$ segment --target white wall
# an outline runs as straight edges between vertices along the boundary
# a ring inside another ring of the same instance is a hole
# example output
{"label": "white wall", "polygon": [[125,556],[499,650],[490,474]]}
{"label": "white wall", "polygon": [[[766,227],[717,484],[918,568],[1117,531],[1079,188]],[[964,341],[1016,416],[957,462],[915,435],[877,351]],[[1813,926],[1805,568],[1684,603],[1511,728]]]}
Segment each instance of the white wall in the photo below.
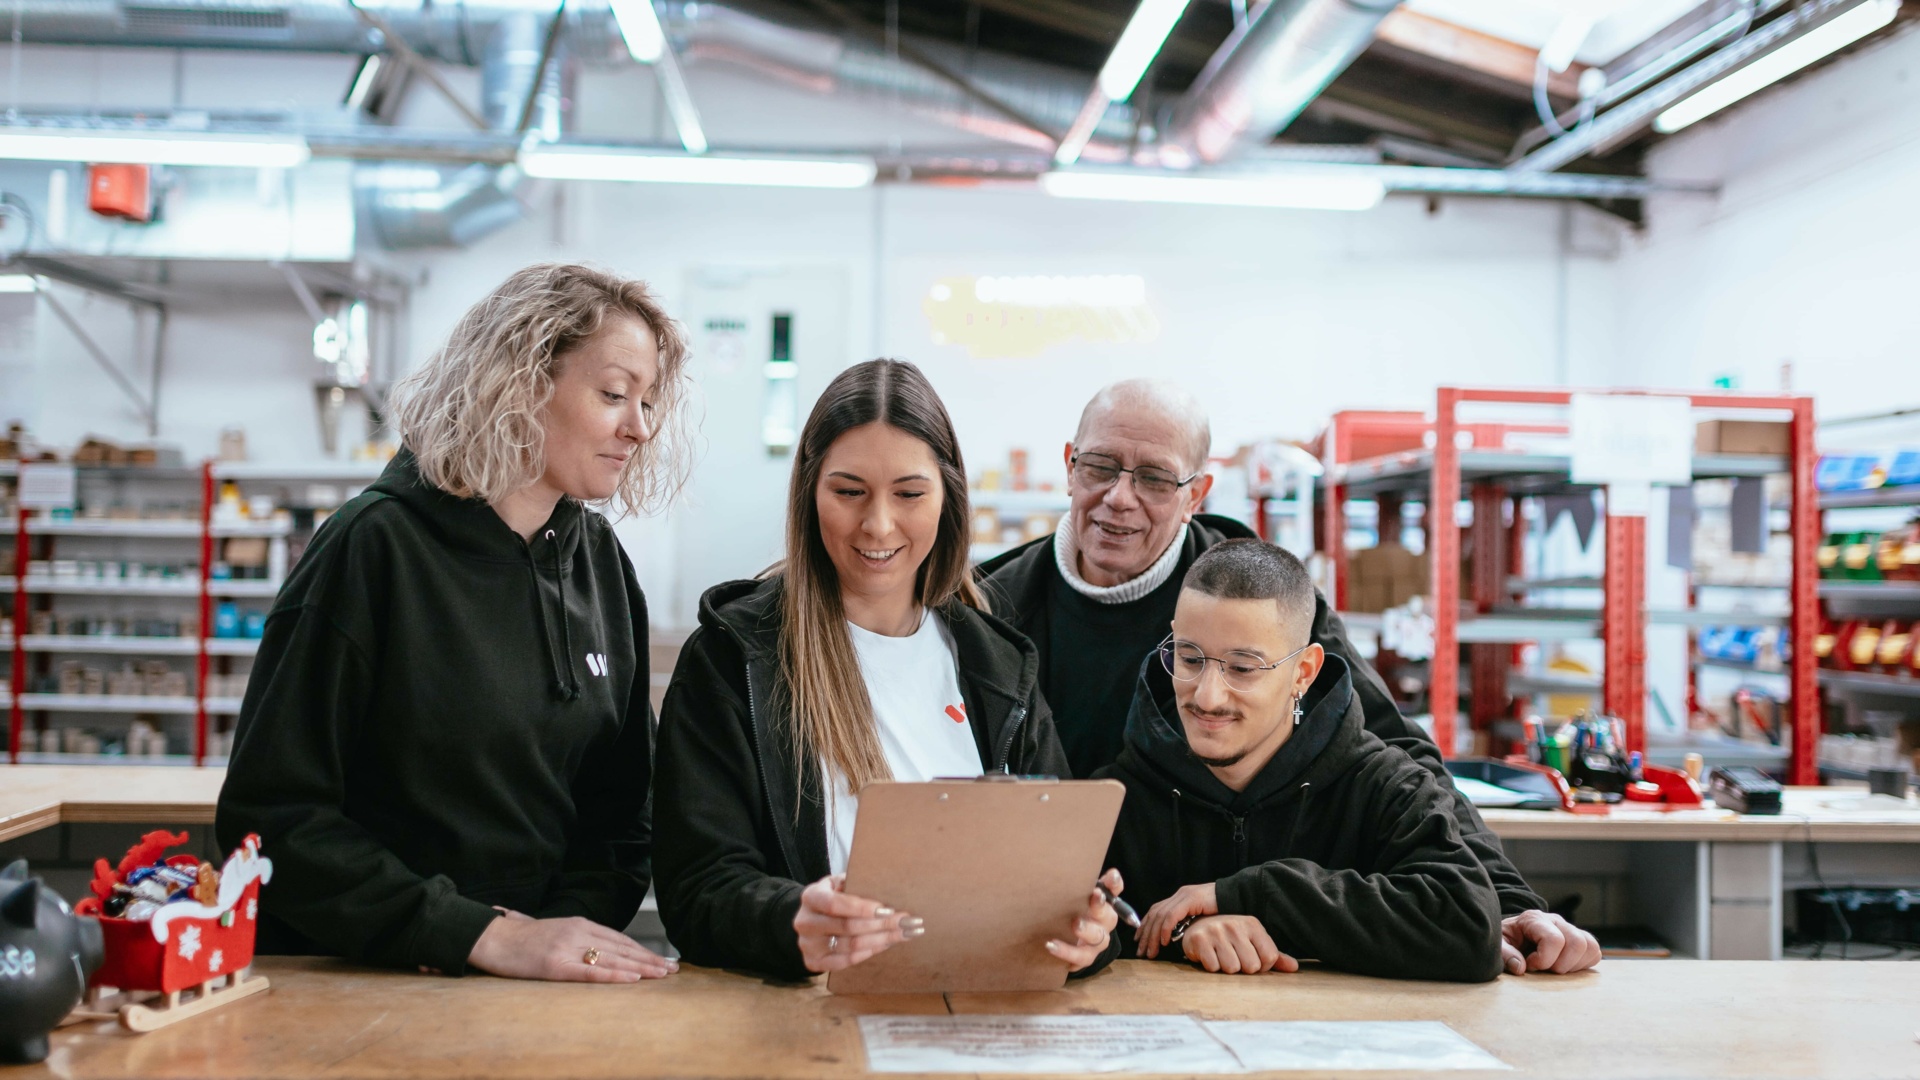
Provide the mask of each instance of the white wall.
{"label": "white wall", "polygon": [[1814,393],[1823,418],[1920,404],[1920,381],[1908,312],[1920,290],[1920,220],[1912,203],[1920,173],[1920,34],[1907,33],[1747,100],[1664,143],[1648,159],[1654,177],[1714,180],[1724,186],[1716,199],[1663,197],[1650,204],[1650,228],[1631,240],[1617,267],[1617,327],[1622,358],[1634,380],[1656,385],[1705,386],[1718,374],[1736,374],[1743,390],[1778,391],[1782,363],[1792,363],[1792,389]]}

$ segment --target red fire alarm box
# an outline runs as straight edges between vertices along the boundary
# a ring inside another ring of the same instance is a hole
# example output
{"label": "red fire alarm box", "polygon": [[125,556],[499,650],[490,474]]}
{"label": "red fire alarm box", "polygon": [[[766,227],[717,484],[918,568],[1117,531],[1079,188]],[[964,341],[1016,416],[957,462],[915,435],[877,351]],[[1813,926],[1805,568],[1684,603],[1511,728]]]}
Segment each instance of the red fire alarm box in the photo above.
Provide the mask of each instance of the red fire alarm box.
{"label": "red fire alarm box", "polygon": [[151,167],[146,165],[118,164],[96,164],[89,166],[89,208],[96,214],[144,223],[153,220],[153,211]]}

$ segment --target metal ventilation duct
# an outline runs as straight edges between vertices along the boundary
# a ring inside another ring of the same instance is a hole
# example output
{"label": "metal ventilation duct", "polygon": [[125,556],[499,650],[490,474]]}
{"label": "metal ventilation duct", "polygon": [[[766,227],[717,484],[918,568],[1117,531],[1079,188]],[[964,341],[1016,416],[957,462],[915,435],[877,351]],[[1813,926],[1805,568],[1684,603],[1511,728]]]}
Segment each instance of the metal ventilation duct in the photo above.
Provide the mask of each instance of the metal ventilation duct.
{"label": "metal ventilation duct", "polygon": [[1247,147],[1263,144],[1293,121],[1370,43],[1381,20],[1399,5],[1400,0],[1272,0],[1223,43],[1174,112],[1167,139],[1176,154],[1212,164],[1230,158]]}
{"label": "metal ventilation duct", "polygon": [[[840,93],[895,105],[955,128],[1051,152],[1058,135],[1073,124],[1093,79],[1086,73],[992,52],[973,52],[945,42],[908,37],[914,49],[949,71],[962,75],[982,92],[1047,130],[1038,132],[981,103],[923,66],[897,58],[877,43],[783,25],[725,5],[702,2],[676,2],[663,5],[665,29],[687,63],[720,62],[743,66],[816,93]],[[1134,109],[1123,104],[1111,107],[1094,134],[1117,142],[1131,139],[1135,123]]]}
{"label": "metal ventilation duct", "polygon": [[[663,25],[685,62],[718,61],[747,67],[819,93],[843,92],[891,103],[958,128],[1026,145],[1040,145],[1035,132],[1001,115],[921,66],[892,55],[878,43],[786,25],[720,4],[676,0],[661,5]],[[384,51],[384,36],[361,20],[347,2],[232,3],[162,0],[125,4],[109,0],[19,0],[16,9],[24,43],[278,50],[365,55]],[[916,49],[1056,135],[1072,122],[1092,80],[1087,73],[925,39],[909,38]],[[373,8],[417,53],[443,63],[481,65],[488,42],[502,25],[535,17],[543,22],[554,6],[544,2],[520,7],[458,3]],[[609,9],[567,10],[563,40],[575,62],[592,65],[630,63]],[[1121,105],[1112,109],[1096,134],[1116,141],[1132,137],[1133,112]]]}
{"label": "metal ventilation duct", "polygon": [[[527,180],[514,165],[434,165],[400,162],[359,164],[354,179],[358,227],[388,250],[463,247],[522,218],[526,210],[518,195]],[[513,134],[539,73],[546,21],[530,12],[517,12],[495,22],[489,34],[482,61],[482,114],[492,131]],[[555,55],[534,99],[530,128],[553,140],[560,136],[566,99],[565,56]]]}

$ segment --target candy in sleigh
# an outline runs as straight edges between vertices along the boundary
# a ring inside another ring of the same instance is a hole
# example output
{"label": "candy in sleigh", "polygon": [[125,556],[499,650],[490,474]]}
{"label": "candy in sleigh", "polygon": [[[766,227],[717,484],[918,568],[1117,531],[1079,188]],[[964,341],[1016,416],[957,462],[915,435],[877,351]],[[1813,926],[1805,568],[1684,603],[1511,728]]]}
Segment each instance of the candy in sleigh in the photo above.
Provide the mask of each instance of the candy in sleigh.
{"label": "candy in sleigh", "polygon": [[271,861],[259,855],[259,836],[250,834],[219,870],[187,853],[162,858],[162,852],[187,842],[187,833],[173,835],[163,830],[147,834],[115,867],[98,859],[91,897],[75,906],[76,914],[97,916],[105,944],[104,962],[89,980],[89,993],[76,1015],[103,1019],[116,1017],[132,1031],[148,1031],[266,990],[267,978],[250,975],[257,927],[259,888],[271,878]]}

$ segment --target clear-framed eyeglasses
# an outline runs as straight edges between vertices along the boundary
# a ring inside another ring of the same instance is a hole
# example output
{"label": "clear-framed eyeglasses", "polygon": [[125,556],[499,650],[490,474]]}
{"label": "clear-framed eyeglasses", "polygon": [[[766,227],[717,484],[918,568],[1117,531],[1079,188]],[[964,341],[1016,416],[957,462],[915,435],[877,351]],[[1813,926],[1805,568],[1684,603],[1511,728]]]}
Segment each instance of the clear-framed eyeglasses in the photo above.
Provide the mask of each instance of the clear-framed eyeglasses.
{"label": "clear-framed eyeglasses", "polygon": [[1144,502],[1163,503],[1173,498],[1181,489],[1190,484],[1203,473],[1197,472],[1183,479],[1169,471],[1148,464],[1124,469],[1119,461],[1101,454],[1075,454],[1070,460],[1071,476],[1078,485],[1089,492],[1103,491],[1116,484],[1122,474],[1131,474],[1134,492]]}
{"label": "clear-framed eyeglasses", "polygon": [[1209,662],[1218,665],[1228,688],[1244,692],[1256,689],[1269,672],[1285,665],[1311,646],[1311,641],[1284,657],[1269,663],[1256,653],[1235,651],[1223,658],[1209,657],[1194,643],[1176,640],[1170,636],[1160,644],[1157,650],[1163,666],[1176,681],[1196,682],[1202,678]]}

